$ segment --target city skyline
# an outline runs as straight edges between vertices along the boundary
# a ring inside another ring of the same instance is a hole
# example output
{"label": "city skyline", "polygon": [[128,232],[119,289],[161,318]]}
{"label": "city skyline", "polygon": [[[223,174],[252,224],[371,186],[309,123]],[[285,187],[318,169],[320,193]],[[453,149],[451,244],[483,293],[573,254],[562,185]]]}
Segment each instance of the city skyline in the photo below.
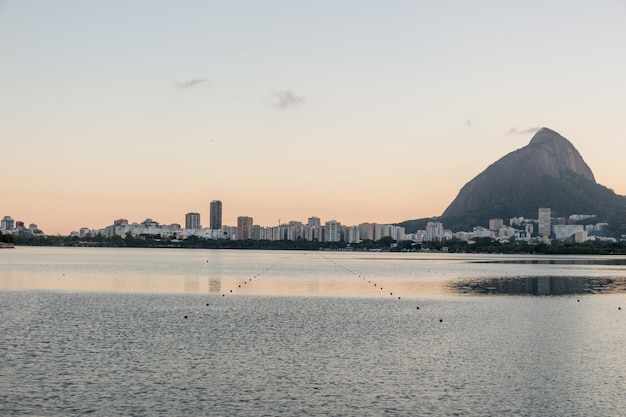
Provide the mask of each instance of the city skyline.
{"label": "city skyline", "polygon": [[626,105],[626,57],[621,52],[626,34],[626,0],[506,4],[492,0],[475,4],[452,2],[296,2],[272,1],[243,4],[207,1],[187,3],[138,1],[95,3],[64,0],[52,3],[5,1],[0,4],[0,105],[4,179],[0,191],[0,212],[39,226],[45,233],[66,235],[80,226],[103,227],[115,218],[155,218],[164,223],[182,223],[181,213],[196,212],[206,218],[211,195],[229,203],[222,222],[234,225],[240,213],[251,215],[259,224],[274,224],[280,219],[305,219],[313,214],[347,224],[374,222],[385,224],[441,215],[465,183],[504,155],[526,145],[538,127],[550,127],[571,141],[591,168],[598,182],[625,196],[626,180],[621,174],[626,137],[621,111]]}

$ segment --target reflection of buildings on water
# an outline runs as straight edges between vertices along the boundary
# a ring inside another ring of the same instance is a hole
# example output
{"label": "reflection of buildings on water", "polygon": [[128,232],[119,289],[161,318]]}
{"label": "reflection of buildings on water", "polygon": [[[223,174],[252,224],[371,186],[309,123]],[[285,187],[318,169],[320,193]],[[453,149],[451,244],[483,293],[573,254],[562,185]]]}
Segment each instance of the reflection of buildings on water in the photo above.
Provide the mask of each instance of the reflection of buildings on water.
{"label": "reflection of buildings on water", "polygon": [[198,278],[194,278],[192,277],[190,278],[185,278],[184,283],[184,291],[190,293],[195,293],[199,292],[200,286],[200,282]]}
{"label": "reflection of buildings on water", "polygon": [[221,278],[209,278],[209,293],[217,293],[221,292]]}
{"label": "reflection of buildings on water", "polygon": [[560,276],[562,277],[534,276],[536,277],[496,278],[465,281],[452,284],[453,290],[457,292],[480,294],[555,295],[580,294],[609,293],[626,292],[626,278],[597,278]]}

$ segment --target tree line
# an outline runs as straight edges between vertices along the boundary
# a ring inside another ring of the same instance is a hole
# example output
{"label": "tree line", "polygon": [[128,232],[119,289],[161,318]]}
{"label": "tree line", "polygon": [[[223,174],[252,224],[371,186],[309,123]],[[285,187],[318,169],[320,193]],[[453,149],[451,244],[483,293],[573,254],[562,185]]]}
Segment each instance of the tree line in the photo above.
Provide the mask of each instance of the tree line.
{"label": "tree line", "polygon": [[470,242],[454,239],[443,241],[424,242],[420,244],[409,241],[397,241],[388,236],[377,240],[364,240],[358,243],[309,241],[304,239],[271,241],[267,240],[248,240],[204,239],[192,236],[182,240],[171,238],[162,238],[156,235],[131,236],[115,236],[108,238],[101,235],[94,237],[0,235],[0,241],[25,246],[69,246],[163,248],[226,249],[289,250],[330,250],[406,252],[411,251],[443,251],[451,253],[490,253],[515,254],[626,254],[626,242],[599,241],[600,240],[577,243],[570,241],[554,241],[550,244],[529,242],[512,239],[506,242],[501,242],[487,238],[477,238]]}

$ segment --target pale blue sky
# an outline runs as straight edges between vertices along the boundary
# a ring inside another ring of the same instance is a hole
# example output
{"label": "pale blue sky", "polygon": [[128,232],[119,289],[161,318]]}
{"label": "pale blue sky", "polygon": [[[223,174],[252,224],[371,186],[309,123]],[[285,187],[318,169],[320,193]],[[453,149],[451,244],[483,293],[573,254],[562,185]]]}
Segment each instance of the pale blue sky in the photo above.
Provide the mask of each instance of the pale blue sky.
{"label": "pale blue sky", "polygon": [[548,126],[568,138],[579,150],[601,183],[626,195],[626,183],[621,172],[626,146],[626,129],[623,118],[626,101],[626,1],[429,2],[415,1],[256,1],[222,2],[200,1],[0,1],[0,123],[4,174],[0,214],[39,225],[47,233],[65,233],[83,227],[104,227],[120,216],[136,222],[148,217],[164,223],[184,223],[184,213],[198,210],[207,224],[209,200],[222,199],[226,224],[234,224],[238,215],[252,216],[258,224],[267,225],[314,216],[353,225],[365,221],[384,223],[441,214],[464,184],[501,156],[527,144],[535,127]]}

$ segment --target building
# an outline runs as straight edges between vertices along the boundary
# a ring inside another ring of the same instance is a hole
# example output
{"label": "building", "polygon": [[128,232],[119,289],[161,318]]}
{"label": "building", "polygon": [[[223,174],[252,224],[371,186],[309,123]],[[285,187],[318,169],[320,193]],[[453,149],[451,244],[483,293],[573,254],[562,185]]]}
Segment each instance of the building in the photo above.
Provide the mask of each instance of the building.
{"label": "building", "polygon": [[585,241],[587,237],[583,225],[554,225],[554,231],[555,239],[560,240],[565,240],[573,237],[579,241]]}
{"label": "building", "polygon": [[538,208],[538,235],[546,237],[550,236],[551,228],[551,208]]}
{"label": "building", "polygon": [[321,227],[321,222],[320,218],[316,217],[312,217],[308,218],[307,226],[310,227]]}
{"label": "building", "polygon": [[504,223],[502,219],[496,218],[492,218],[494,219],[489,219],[489,230],[496,232],[497,232],[503,227]]}
{"label": "building", "polygon": [[239,216],[237,219],[237,227],[236,236],[237,240],[245,240],[252,239],[253,221],[253,217],[243,216]]}
{"label": "building", "polygon": [[310,217],[305,228],[304,226],[304,239],[311,241],[322,241],[322,228],[320,218],[316,217]]}
{"label": "building", "polygon": [[359,226],[351,226],[349,227],[345,227],[344,230],[344,238],[343,240],[348,243],[357,243],[360,241]]}
{"label": "building", "polygon": [[187,213],[185,217],[185,229],[194,229],[194,230],[203,228],[202,227],[200,221],[200,214],[198,213]]}
{"label": "building", "polygon": [[443,224],[440,222],[427,222],[425,241],[439,241],[443,240],[444,233],[443,232]]}
{"label": "building", "polygon": [[327,222],[326,221],[324,231],[325,229],[325,242],[337,242],[341,241],[341,223],[335,220],[331,220]]}
{"label": "building", "polygon": [[218,200],[215,200],[210,203],[210,229],[217,230],[222,229],[222,202]]}
{"label": "building", "polygon": [[359,231],[360,239],[363,240],[374,240],[374,224],[368,223],[361,223],[359,226]]}
{"label": "building", "polygon": [[15,222],[12,217],[8,216],[6,216],[1,220],[0,225],[0,230],[7,231],[12,231],[15,227]]}

